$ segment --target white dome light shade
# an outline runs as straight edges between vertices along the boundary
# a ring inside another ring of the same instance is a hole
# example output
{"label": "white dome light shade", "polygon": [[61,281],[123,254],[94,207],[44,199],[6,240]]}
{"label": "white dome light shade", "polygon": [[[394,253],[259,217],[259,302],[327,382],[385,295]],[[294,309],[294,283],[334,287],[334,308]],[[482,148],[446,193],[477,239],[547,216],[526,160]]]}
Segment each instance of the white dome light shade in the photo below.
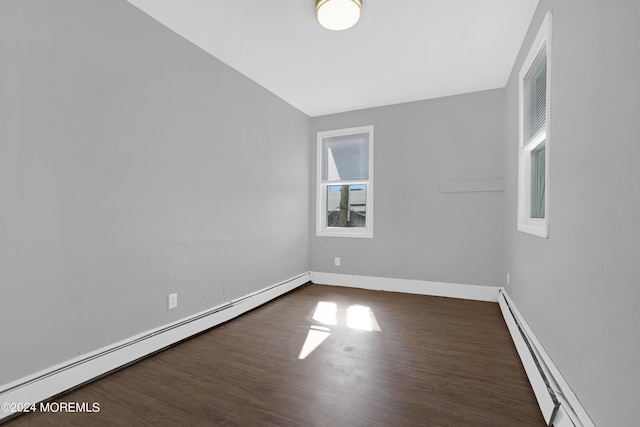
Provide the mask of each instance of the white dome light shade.
{"label": "white dome light shade", "polygon": [[316,0],[316,10],[318,20],[322,26],[328,29],[337,31],[347,29],[356,24],[360,17],[362,5],[362,0]]}

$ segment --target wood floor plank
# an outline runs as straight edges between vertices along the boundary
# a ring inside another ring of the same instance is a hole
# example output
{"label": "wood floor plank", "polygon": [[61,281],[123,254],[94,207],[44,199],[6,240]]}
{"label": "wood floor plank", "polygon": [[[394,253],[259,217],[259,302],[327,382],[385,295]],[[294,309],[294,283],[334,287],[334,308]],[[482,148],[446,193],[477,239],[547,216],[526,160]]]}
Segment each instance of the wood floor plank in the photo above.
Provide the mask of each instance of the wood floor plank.
{"label": "wood floor plank", "polygon": [[[6,426],[408,426],[541,426],[545,424],[497,304],[493,303],[308,284],[236,319],[57,398],[58,402],[99,402],[99,413],[30,413],[11,419]],[[348,326],[354,315],[368,313],[367,306],[379,325],[380,331],[358,330]],[[308,336],[325,339],[302,360],[299,356]],[[313,317],[319,302],[337,310],[320,321]]]}

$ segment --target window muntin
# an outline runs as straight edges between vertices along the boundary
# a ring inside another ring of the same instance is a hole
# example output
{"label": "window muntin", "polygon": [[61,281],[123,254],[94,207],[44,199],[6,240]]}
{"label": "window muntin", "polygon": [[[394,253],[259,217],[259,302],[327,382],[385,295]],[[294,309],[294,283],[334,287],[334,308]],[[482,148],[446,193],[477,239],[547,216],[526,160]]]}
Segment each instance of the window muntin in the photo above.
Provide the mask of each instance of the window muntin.
{"label": "window muntin", "polygon": [[373,237],[372,184],[373,156],[373,126],[318,132],[318,155],[317,166],[318,170],[316,232],[317,236]]}

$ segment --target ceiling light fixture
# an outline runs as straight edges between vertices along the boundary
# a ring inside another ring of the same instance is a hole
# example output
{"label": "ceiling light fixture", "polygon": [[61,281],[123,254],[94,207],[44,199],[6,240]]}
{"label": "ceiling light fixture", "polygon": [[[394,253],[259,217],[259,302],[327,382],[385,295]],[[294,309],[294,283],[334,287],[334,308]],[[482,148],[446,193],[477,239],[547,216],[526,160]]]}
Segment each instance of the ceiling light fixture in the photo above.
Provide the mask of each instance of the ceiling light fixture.
{"label": "ceiling light fixture", "polygon": [[360,17],[362,6],[362,0],[316,0],[316,12],[318,20],[322,26],[330,30],[338,31],[350,28],[357,23]]}

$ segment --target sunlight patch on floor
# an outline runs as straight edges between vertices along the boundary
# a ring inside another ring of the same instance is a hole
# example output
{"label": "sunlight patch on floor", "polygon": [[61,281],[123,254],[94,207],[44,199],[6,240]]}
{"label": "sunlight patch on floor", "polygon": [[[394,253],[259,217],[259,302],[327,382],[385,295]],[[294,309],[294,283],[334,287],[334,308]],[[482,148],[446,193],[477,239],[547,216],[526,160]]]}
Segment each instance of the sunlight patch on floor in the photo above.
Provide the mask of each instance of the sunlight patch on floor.
{"label": "sunlight patch on floor", "polygon": [[299,355],[297,358],[303,360],[310,354],[325,340],[329,337],[330,333],[330,329],[316,326],[311,326]]}
{"label": "sunlight patch on floor", "polygon": [[359,305],[353,305],[347,308],[347,326],[352,329],[367,331],[381,331],[380,327],[373,312],[370,307]]}
{"label": "sunlight patch on floor", "polygon": [[[370,307],[362,305],[351,305],[345,308],[340,308],[337,303],[332,302],[320,301],[316,306],[310,320],[326,325],[338,327],[346,327],[350,329],[362,331],[382,331],[373,312]],[[298,359],[303,360],[319,347],[330,335],[332,330],[328,327],[315,325],[311,325],[307,334],[305,341],[299,354]]]}
{"label": "sunlight patch on floor", "polygon": [[324,302],[322,301],[317,304],[314,314],[312,318],[317,321],[326,325],[337,325],[337,304],[330,302]]}

